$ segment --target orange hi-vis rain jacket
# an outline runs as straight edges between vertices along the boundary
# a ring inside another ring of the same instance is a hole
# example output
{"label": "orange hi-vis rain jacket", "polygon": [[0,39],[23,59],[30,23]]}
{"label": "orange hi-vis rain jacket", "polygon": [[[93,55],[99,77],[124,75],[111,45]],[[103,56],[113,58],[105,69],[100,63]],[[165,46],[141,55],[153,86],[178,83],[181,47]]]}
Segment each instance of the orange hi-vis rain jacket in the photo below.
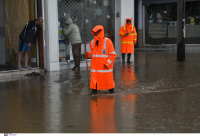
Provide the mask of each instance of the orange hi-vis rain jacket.
{"label": "orange hi-vis rain jacket", "polygon": [[[114,49],[112,41],[109,39],[104,37],[104,30],[103,26],[99,25],[93,28],[92,33],[94,35],[94,39],[90,42],[90,47],[91,51],[89,53],[87,50],[87,57],[92,59],[91,64],[91,79],[90,88],[100,90],[104,90],[111,89],[115,87],[115,84],[113,78],[113,64],[116,57],[117,56]],[[95,37],[94,32],[98,32],[96,31],[101,30],[99,34],[96,36]],[[96,43],[98,39],[99,42],[98,47]],[[105,68],[104,66],[105,65],[109,68]],[[96,85],[97,83],[97,87],[96,89]]]}
{"label": "orange hi-vis rain jacket", "polygon": [[[134,43],[138,42],[137,41],[137,33],[135,28],[132,24],[132,19],[130,18],[125,19],[127,20],[125,21],[130,20],[131,22],[131,24],[128,25],[127,22],[126,23],[124,26],[122,26],[119,32],[119,34],[121,37],[121,53],[134,53]],[[129,35],[127,36],[124,35],[127,33],[129,33]]]}

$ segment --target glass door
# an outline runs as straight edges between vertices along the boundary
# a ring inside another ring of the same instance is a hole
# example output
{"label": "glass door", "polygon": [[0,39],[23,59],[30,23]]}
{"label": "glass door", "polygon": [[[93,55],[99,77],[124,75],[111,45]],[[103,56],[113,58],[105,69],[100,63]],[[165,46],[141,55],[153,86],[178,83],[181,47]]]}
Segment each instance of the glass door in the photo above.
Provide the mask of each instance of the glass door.
{"label": "glass door", "polygon": [[146,7],[146,31],[146,44],[157,45],[167,44],[167,35],[168,17],[168,9],[167,4],[151,4]]}

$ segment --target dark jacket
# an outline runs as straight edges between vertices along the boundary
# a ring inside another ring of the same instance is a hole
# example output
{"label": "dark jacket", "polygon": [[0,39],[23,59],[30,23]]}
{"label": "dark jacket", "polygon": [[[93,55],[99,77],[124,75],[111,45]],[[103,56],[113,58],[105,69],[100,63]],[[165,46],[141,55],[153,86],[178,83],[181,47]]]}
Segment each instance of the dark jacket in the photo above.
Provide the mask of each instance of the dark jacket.
{"label": "dark jacket", "polygon": [[35,21],[37,20],[33,20],[33,21],[28,22],[19,36],[20,39],[26,43],[36,43],[36,41],[38,34],[40,28],[41,30],[41,27],[36,25],[35,26]]}

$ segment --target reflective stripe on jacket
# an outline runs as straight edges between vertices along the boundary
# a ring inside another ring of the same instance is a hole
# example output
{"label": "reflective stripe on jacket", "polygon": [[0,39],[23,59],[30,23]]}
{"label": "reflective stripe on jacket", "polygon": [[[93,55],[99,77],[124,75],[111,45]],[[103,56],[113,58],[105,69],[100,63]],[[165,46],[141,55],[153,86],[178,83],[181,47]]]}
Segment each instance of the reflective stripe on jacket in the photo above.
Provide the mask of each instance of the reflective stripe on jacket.
{"label": "reflective stripe on jacket", "polygon": [[[121,28],[119,32],[119,34],[121,37],[121,53],[134,53],[134,43],[138,42],[137,41],[137,33],[135,28],[132,24],[132,20],[133,19],[129,18],[127,19],[126,20],[126,21],[129,20],[131,21],[131,23],[129,26],[127,23],[123,26]],[[127,36],[125,36],[126,33],[130,34]]]}
{"label": "reflective stripe on jacket", "polygon": [[[92,31],[93,34],[99,30],[101,30],[98,36],[100,37],[97,37],[90,42],[90,47],[91,51],[89,52],[87,52],[87,57],[92,59],[91,64],[91,79],[90,88],[95,89],[96,89],[96,83],[97,85],[97,90],[103,90],[110,89],[114,88],[115,84],[113,78],[113,64],[116,57],[117,56],[114,49],[112,41],[109,39],[104,37],[104,30],[103,26],[96,26]],[[99,43],[97,46],[96,42],[98,39]],[[105,68],[104,66],[105,65],[109,68]]]}

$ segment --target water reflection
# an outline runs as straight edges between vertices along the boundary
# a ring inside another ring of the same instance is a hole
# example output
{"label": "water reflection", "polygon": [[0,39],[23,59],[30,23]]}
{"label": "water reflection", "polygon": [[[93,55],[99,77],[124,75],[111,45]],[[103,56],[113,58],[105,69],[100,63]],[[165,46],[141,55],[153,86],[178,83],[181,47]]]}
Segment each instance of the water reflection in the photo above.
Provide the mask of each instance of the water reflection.
{"label": "water reflection", "polygon": [[121,71],[121,77],[122,75],[121,80],[121,82],[123,86],[124,89],[133,89],[136,85],[137,81],[138,83],[137,76],[134,70],[134,66],[130,65],[124,65],[126,66],[122,66]]}
{"label": "water reflection", "polygon": [[91,108],[91,128],[90,132],[93,133],[115,133],[116,131],[115,125],[114,114],[115,100],[114,96],[100,95],[101,96],[96,96],[92,97],[91,102],[90,100]]}
{"label": "water reflection", "polygon": [[[60,123],[61,125],[61,112],[62,114],[61,107],[62,105],[61,100],[60,84],[54,84],[53,86],[49,86],[49,88],[46,83],[45,85],[46,87],[44,89],[46,93],[45,102],[45,119],[46,117],[45,124],[47,129],[49,129],[46,131],[56,132],[60,132],[61,130]],[[53,76],[58,73],[50,73],[51,76]],[[54,79],[50,79],[49,82],[54,82]]]}
{"label": "water reflection", "polygon": [[135,117],[137,113],[136,111],[137,95],[132,95],[113,96],[109,95],[102,95],[92,96],[92,99],[90,100],[91,110],[91,125],[89,132],[94,133],[106,133],[131,132],[136,132],[136,122]]}
{"label": "water reflection", "polygon": [[27,79],[23,80],[12,81],[6,82],[6,86],[7,92],[6,94],[1,94],[3,102],[0,106],[2,109],[0,113],[1,121],[6,122],[0,127],[0,131],[3,132],[11,132],[15,133],[20,132],[30,132],[28,133],[35,132],[36,129],[38,132],[42,132],[38,130],[42,130],[44,129],[43,124],[39,125],[34,124],[38,122],[36,121],[41,121],[44,117],[43,103],[38,102],[43,100],[43,90],[40,90],[40,86],[35,86],[33,82],[38,80],[37,76],[36,78]]}
{"label": "water reflection", "polygon": [[185,62],[178,62],[177,65],[177,75],[178,79],[183,79],[184,78],[185,68]]}
{"label": "water reflection", "polygon": [[[137,108],[136,104],[137,104],[138,95],[134,94],[130,95],[124,95],[120,96],[119,103],[120,101],[120,105],[116,108],[116,112],[118,113],[119,117],[117,120],[118,120],[118,129],[117,127],[118,132],[123,133],[131,133],[136,132],[136,121],[135,117],[137,113]],[[128,124],[130,125],[127,125]]]}
{"label": "water reflection", "polygon": [[83,88],[85,84],[86,83],[81,80],[83,77],[81,71],[73,71],[73,72],[72,76],[71,74],[72,78],[70,81],[70,88],[68,88],[72,91],[76,93],[79,93],[80,92],[80,88]]}

